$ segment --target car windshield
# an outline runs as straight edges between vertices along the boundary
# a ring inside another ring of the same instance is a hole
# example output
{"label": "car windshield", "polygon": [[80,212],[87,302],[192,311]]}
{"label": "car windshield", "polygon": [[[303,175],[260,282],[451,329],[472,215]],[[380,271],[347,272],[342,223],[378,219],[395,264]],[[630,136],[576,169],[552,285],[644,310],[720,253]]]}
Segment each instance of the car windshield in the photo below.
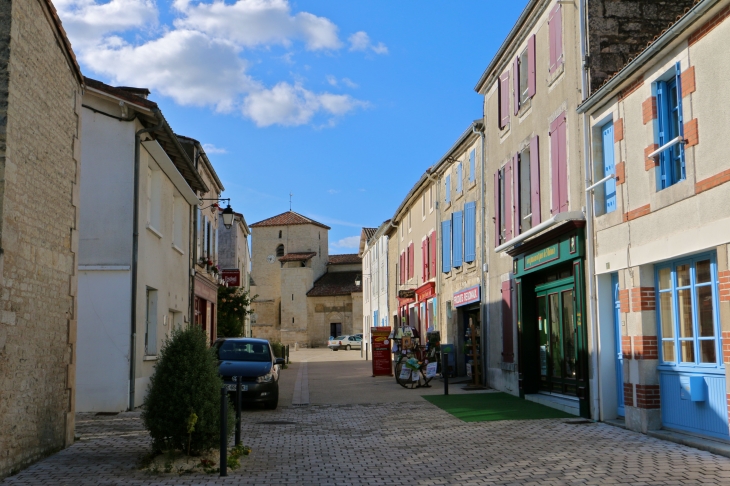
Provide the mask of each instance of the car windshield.
{"label": "car windshield", "polygon": [[337,337],[333,340],[346,340],[347,338],[347,336],[340,336],[338,337]]}
{"label": "car windshield", "polygon": [[269,348],[266,343],[228,340],[216,343],[216,352],[219,360],[247,361],[262,362],[269,362],[271,359]]}

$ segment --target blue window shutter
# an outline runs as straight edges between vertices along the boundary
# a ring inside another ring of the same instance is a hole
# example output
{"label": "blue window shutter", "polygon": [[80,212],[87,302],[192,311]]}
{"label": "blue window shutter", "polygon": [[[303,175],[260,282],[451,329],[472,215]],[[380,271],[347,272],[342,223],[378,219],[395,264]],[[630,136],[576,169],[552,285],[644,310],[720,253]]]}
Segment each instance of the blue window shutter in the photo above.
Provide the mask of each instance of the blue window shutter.
{"label": "blue window shutter", "polygon": [[[615,174],[614,147],[614,130],[613,123],[610,122],[602,128],[603,142],[604,176]],[[609,213],[616,210],[616,183],[615,179],[610,179],[604,184],[605,194],[605,212]]]}
{"label": "blue window shutter", "polygon": [[[668,121],[667,110],[668,112],[668,105],[666,97],[666,83],[662,81],[657,83],[656,88],[658,116],[658,137],[659,135],[658,145],[661,146],[666,143],[665,131],[667,127]],[[660,163],[659,167],[660,173],[660,188],[663,189],[669,186],[668,177],[668,163],[665,151],[659,155],[660,159]]]}
{"label": "blue window shutter", "polygon": [[465,204],[464,217],[464,262],[472,262],[475,260],[476,246],[476,205],[474,201],[469,203]]}
{"label": "blue window shutter", "polygon": [[442,222],[441,240],[442,244],[442,271],[447,274],[451,269],[451,221],[447,220]]}
{"label": "blue window shutter", "polygon": [[445,176],[445,202],[448,203],[451,201],[450,188],[450,175]]}
{"label": "blue window shutter", "polygon": [[460,268],[462,264],[463,234],[462,213],[463,212],[459,211],[452,214],[452,240],[453,244],[452,253],[453,257],[452,268]]}
{"label": "blue window shutter", "polygon": [[469,170],[470,170],[469,181],[471,182],[475,181],[476,171],[475,162],[475,150],[473,149],[470,151],[469,160],[470,165]]}
{"label": "blue window shutter", "polygon": [[[676,64],[676,71],[675,75],[676,79],[676,86],[679,127],[679,135],[684,137],[683,120],[682,94],[681,75],[681,64],[678,60]],[[681,163],[681,174],[678,175],[678,179],[682,180],[686,178],[685,163],[685,157],[684,144],[680,143],[678,146]]]}
{"label": "blue window shutter", "polygon": [[462,190],[463,173],[462,167],[462,163],[458,163],[457,168],[457,187],[456,192],[461,194]]}

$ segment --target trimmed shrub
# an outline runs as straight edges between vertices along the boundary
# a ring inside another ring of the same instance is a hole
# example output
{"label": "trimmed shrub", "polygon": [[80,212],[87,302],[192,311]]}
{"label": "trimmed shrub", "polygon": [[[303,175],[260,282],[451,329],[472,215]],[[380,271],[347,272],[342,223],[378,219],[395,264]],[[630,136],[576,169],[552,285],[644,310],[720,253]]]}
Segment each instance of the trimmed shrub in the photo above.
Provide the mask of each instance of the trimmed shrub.
{"label": "trimmed shrub", "polygon": [[[150,381],[142,415],[142,419],[153,440],[153,449],[160,451],[174,449],[197,455],[218,445],[220,434],[220,389],[223,383],[218,373],[218,363],[213,349],[207,347],[207,336],[199,327],[192,327],[173,331],[171,337],[163,345],[153,374]],[[234,429],[233,409],[229,402],[228,436]]]}

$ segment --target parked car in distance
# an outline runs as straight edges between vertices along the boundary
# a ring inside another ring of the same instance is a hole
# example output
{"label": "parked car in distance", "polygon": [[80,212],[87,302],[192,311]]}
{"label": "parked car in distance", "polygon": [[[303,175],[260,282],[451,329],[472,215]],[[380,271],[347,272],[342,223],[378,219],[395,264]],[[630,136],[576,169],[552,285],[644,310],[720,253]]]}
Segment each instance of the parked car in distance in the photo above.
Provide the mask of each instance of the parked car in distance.
{"label": "parked car in distance", "polygon": [[236,389],[236,377],[241,376],[242,403],[263,403],[265,408],[272,410],[277,408],[278,404],[279,388],[278,383],[280,367],[285,364],[284,359],[275,357],[269,342],[264,339],[246,338],[225,338],[216,340],[214,347],[219,363],[219,372],[229,392],[235,395]]}
{"label": "parked car in distance", "polygon": [[335,351],[336,351],[342,348],[349,350],[355,348],[360,349],[362,346],[362,335],[342,335],[328,341],[328,347]]}

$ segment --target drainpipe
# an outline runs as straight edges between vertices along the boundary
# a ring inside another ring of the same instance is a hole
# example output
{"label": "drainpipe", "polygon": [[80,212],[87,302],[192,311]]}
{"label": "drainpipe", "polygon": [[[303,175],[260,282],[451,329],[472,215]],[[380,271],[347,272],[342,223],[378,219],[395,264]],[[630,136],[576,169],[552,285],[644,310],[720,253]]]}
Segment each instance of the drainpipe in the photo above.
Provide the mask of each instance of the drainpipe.
{"label": "drainpipe", "polygon": [[[433,167],[427,169],[426,174],[428,178],[436,187],[435,193],[436,197],[436,201],[430,201],[434,204],[436,211],[436,223],[435,225],[436,241],[437,246],[440,239],[440,198],[439,193],[440,185],[437,177],[432,173]],[[435,269],[436,273],[436,307],[435,312],[440,315],[438,307],[441,302],[441,273],[438,263],[438,256],[437,258],[437,264]],[[440,338],[443,339],[445,335]],[[436,253],[439,253],[437,249]]]}
{"label": "drainpipe", "polygon": [[[596,299],[595,267],[594,254],[593,221],[593,210],[592,191],[585,191],[586,220],[586,238],[588,281],[588,303],[591,322],[592,347],[591,360],[594,373],[594,385],[590,391],[592,399],[592,416],[599,420],[603,419],[600,406],[601,400],[599,347]],[[583,102],[589,97],[588,86],[588,79],[589,67],[587,61],[587,51],[586,0],[580,0],[579,5],[580,27],[580,45],[582,65],[581,88]],[[585,111],[582,115],[583,129],[584,175],[587,187],[592,184],[592,169],[588,118]]]}
{"label": "drainpipe", "polygon": [[[482,377],[485,387],[488,383],[487,378],[488,361],[487,363],[488,351],[487,341],[489,337],[487,325],[486,291],[486,238],[482,238],[480,243],[481,249],[480,255],[481,273],[480,306],[481,306],[481,334],[483,337],[483,342],[481,346],[482,352]],[[485,169],[485,126],[482,121],[481,123],[472,123],[472,132],[480,136],[480,145],[481,153],[480,157],[482,177],[480,183],[481,209],[480,207],[482,227],[480,236],[486,234],[485,207],[485,177],[484,173]]]}
{"label": "drainpipe", "polygon": [[132,276],[131,291],[131,333],[130,368],[129,411],[134,410],[135,406],[136,351],[137,315],[136,309],[137,305],[138,256],[139,220],[139,190],[141,143],[141,135],[156,131],[164,126],[164,119],[159,109],[153,108],[154,116],[159,120],[159,124],[153,127],[141,129],[135,132],[134,188],[133,195],[134,199],[133,222]]}

